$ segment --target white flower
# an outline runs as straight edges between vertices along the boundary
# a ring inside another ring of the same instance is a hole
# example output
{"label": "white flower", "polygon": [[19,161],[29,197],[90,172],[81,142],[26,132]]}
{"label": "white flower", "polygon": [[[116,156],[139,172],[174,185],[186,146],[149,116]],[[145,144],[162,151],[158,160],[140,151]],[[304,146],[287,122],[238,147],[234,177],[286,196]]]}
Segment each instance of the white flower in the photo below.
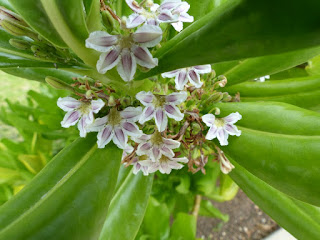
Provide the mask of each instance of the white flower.
{"label": "white flower", "polygon": [[163,78],[171,78],[175,77],[175,82],[177,91],[178,90],[183,90],[188,81],[197,88],[200,88],[203,84],[204,83],[200,81],[200,74],[210,73],[212,69],[211,70],[211,65],[207,64],[209,65],[202,65],[185,68],[180,69],[168,72],[161,74]]}
{"label": "white flower", "polygon": [[181,121],[184,116],[176,105],[180,104],[186,100],[187,96],[187,92],[172,93],[172,94],[166,96],[160,95],[155,95],[150,92],[141,91],[135,96],[145,107],[139,121],[142,124],[154,118],[155,118],[155,122],[159,132],[163,132],[166,128],[168,123],[168,117],[176,120],[177,121]]}
{"label": "white flower", "polygon": [[194,18],[187,13],[190,7],[190,5],[186,2],[181,2],[181,0],[165,0],[160,6],[157,4],[147,4],[150,9],[149,11],[140,6],[136,1],[132,0],[125,0],[128,5],[135,13],[129,16],[126,23],[127,28],[133,28],[138,26],[143,23],[150,25],[154,25],[158,26],[159,24],[163,22],[167,23],[171,23],[176,30],[180,32],[183,28],[183,22],[193,22]]}
{"label": "white flower", "polygon": [[112,140],[119,148],[124,149],[127,147],[128,136],[138,137],[142,135],[142,131],[139,128],[135,123],[139,118],[142,111],[141,107],[133,108],[135,107],[129,107],[120,112],[116,108],[112,108],[107,116],[101,118],[97,118],[94,123],[88,126],[88,131],[94,131],[98,132],[97,139],[98,139],[97,143],[99,148],[103,148]]}
{"label": "white flower", "polygon": [[142,155],[144,156],[138,156],[134,157],[133,161],[132,161],[131,165],[133,165],[133,174],[137,175],[139,171],[142,171],[143,175],[145,176],[149,175],[149,168],[150,164],[148,164],[149,162],[149,157],[146,155]]}
{"label": "white flower", "polygon": [[89,37],[86,41],[86,47],[94,49],[102,53],[97,63],[97,69],[99,73],[104,74],[109,70],[116,66],[119,74],[124,81],[131,81],[135,75],[137,64],[150,69],[158,65],[158,59],[152,57],[151,53],[149,52],[148,48],[156,46],[162,40],[162,31],[159,26],[144,25],[135,32],[127,35],[111,35],[103,31],[98,31],[91,33]]}
{"label": "white flower", "polygon": [[177,158],[169,157],[163,155],[157,162],[154,162],[150,160],[141,161],[140,163],[143,167],[144,166],[148,167],[148,172],[151,173],[155,172],[159,170],[162,174],[170,174],[172,169],[181,169],[184,165],[178,162],[187,163],[188,161],[189,160],[185,157],[181,158]]}
{"label": "white flower", "polygon": [[217,118],[212,114],[207,114],[203,116],[202,117],[202,121],[210,128],[206,136],[206,139],[211,140],[215,138],[217,138],[222,146],[224,146],[228,145],[228,135],[232,135],[239,136],[241,135],[241,131],[234,125],[237,121],[241,119],[242,117],[237,111],[236,113],[232,113],[226,117],[222,118]]}
{"label": "white flower", "polygon": [[85,137],[87,132],[87,126],[93,123],[94,119],[93,113],[98,113],[105,104],[101,99],[84,102],[78,100],[71,97],[65,97],[63,98],[59,98],[57,102],[58,107],[67,112],[61,124],[62,127],[67,128],[74,125],[78,122],[78,128],[80,132],[80,137]]}
{"label": "white flower", "polygon": [[137,138],[134,139],[135,142],[139,143],[139,145],[137,149],[137,155],[141,156],[145,155],[150,156],[151,161],[155,162],[159,160],[163,155],[168,157],[172,157],[175,155],[172,149],[174,149],[179,148],[180,144],[180,142],[162,137],[160,132],[156,131],[154,134],[150,135],[143,134],[141,137]]}
{"label": "white flower", "polygon": [[260,82],[264,82],[267,80],[265,79],[270,79],[270,76],[268,75],[254,79],[255,81]]}

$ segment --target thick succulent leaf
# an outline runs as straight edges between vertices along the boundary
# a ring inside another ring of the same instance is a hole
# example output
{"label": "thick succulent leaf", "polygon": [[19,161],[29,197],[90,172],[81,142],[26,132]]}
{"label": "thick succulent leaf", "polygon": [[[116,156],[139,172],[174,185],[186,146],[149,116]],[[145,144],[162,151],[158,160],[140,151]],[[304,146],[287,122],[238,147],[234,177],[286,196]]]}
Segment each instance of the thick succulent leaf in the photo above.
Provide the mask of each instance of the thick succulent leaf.
{"label": "thick succulent leaf", "polygon": [[276,80],[275,81],[269,80],[265,82],[246,82],[228,87],[223,90],[227,91],[230,94],[235,94],[239,92],[241,97],[264,97],[284,95],[295,94],[303,92],[313,91],[320,88],[320,76],[309,76],[307,77],[299,78],[285,79],[280,81]]}
{"label": "thick succulent leaf", "polygon": [[197,220],[195,216],[185,213],[182,212],[177,214],[177,216],[172,225],[170,235],[170,240],[174,240],[195,239],[196,235]]}
{"label": "thick succulent leaf", "polygon": [[60,152],[26,187],[8,202],[0,208],[0,239],[71,239],[83,240],[92,239],[98,239],[116,183],[121,156],[121,151],[117,149],[114,145],[109,145],[104,149],[97,149],[96,140],[96,136],[93,134],[84,139],[79,139]]}
{"label": "thick succulent leaf", "polygon": [[320,206],[320,191],[318,184],[320,177],[320,163],[318,160],[320,156],[320,134],[319,130],[320,122],[320,114],[315,112],[305,110],[285,104],[271,103],[262,103],[238,103],[218,104],[217,106],[221,108],[221,116],[224,116],[231,112],[239,111],[244,118],[236,124],[242,131],[241,137],[230,137],[229,145],[222,148],[228,155],[253,174],[277,189],[291,196],[306,202]]}
{"label": "thick succulent leaf", "polygon": [[102,30],[103,28],[102,21],[100,13],[100,0],[83,0],[84,6],[85,6],[86,16],[86,20],[87,26],[90,32]]}
{"label": "thick succulent leaf", "polygon": [[47,40],[52,43],[60,47],[66,47],[66,45],[58,33],[49,19],[47,14],[40,1],[30,0],[8,0],[14,8],[32,28],[40,34]]}
{"label": "thick succulent leaf", "polygon": [[277,223],[288,231],[298,239],[318,239],[320,230],[320,208],[299,201],[289,197],[267,184],[247,171],[236,162],[232,161],[236,168],[229,174],[234,180],[251,199],[265,212],[274,219]]}
{"label": "thick succulent leaf", "polygon": [[[218,7],[186,29],[168,42],[160,49],[156,52],[155,56],[159,58],[159,66],[146,74],[142,74],[136,79],[142,79],[147,76],[151,76],[163,72],[187,66],[220,62],[287,52],[320,45],[320,32],[317,24],[320,19],[317,10],[320,6],[320,1],[308,0],[303,2],[287,0],[282,1],[268,0],[230,0]],[[293,25],[291,20],[299,18],[299,20]]]}
{"label": "thick succulent leaf", "polygon": [[141,224],[144,216],[151,191],[153,179],[153,175],[147,176],[143,176],[140,172],[138,175],[134,175],[131,170],[130,172],[123,181],[120,179],[121,183],[111,201],[107,217],[100,235],[100,240],[113,240],[120,239],[118,240],[127,239],[125,240],[135,239],[136,234],[137,234]]}
{"label": "thick succulent leaf", "polygon": [[212,69],[215,69],[218,75],[223,75],[227,77],[228,81],[228,86],[260,77],[273,74],[293,67],[306,62],[311,58],[320,54],[320,47],[313,47],[310,48],[283,53],[279,54],[260,57],[246,59],[238,61],[234,61],[222,63],[217,64],[217,69],[214,64]]}
{"label": "thick succulent leaf", "polygon": [[2,6],[13,11],[14,11],[13,7],[12,6],[9,2],[9,0],[0,0],[0,6]]}

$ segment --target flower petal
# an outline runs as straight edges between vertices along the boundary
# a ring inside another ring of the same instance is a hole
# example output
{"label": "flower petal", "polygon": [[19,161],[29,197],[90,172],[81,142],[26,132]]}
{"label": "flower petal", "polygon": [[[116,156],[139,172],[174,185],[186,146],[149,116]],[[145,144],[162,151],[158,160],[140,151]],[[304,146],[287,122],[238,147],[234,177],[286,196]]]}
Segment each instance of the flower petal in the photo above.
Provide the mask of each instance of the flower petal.
{"label": "flower petal", "polygon": [[180,144],[180,142],[175,140],[163,138],[163,142],[165,146],[171,149],[174,149],[179,148]]}
{"label": "flower petal", "polygon": [[179,18],[179,15],[175,14],[173,15],[171,11],[167,10],[162,10],[158,16],[157,17],[157,18],[160,23],[162,22],[164,23],[177,22]]}
{"label": "flower petal", "polygon": [[78,108],[82,103],[78,100],[71,97],[66,97],[62,98],[59,98],[57,102],[58,107],[67,112],[72,111]]}
{"label": "flower petal", "polygon": [[234,136],[239,136],[241,135],[241,131],[239,130],[238,129],[235,125],[231,124],[226,124],[225,127],[224,127],[228,134],[233,136],[236,135]]}
{"label": "flower petal", "polygon": [[222,156],[218,159],[220,159],[220,168],[223,173],[226,174],[230,173],[232,170],[232,169],[236,168],[234,166],[225,156]]}
{"label": "flower petal", "polygon": [[126,27],[130,29],[130,28],[134,28],[140,25],[146,21],[146,18],[144,16],[137,13],[132,13],[134,14],[131,14],[128,18],[126,22]]}
{"label": "flower petal", "polygon": [[62,120],[61,125],[63,128],[67,128],[76,124],[80,118],[81,117],[81,113],[78,111],[70,111],[69,113],[68,111],[64,117],[63,122]]}
{"label": "flower petal", "polygon": [[127,135],[121,128],[117,127],[115,127],[114,130],[113,142],[120,148],[123,149],[125,149],[127,144],[128,139]]}
{"label": "flower petal", "polygon": [[185,157],[181,158],[171,158],[172,161],[180,162],[184,163],[188,163],[189,161],[189,159]]}
{"label": "flower petal", "polygon": [[126,134],[130,136],[138,137],[142,135],[143,133],[135,123],[127,122],[123,122],[122,125],[122,127]]}
{"label": "flower petal", "polygon": [[160,163],[159,170],[162,174],[170,174],[172,169],[169,167],[167,163]]}
{"label": "flower petal", "polygon": [[183,29],[183,24],[180,20],[179,22],[171,23],[171,24],[177,32],[181,32]]}
{"label": "flower petal", "polygon": [[109,70],[116,66],[119,63],[120,59],[120,52],[119,48],[112,48],[114,49],[110,49],[110,51],[103,53],[100,56],[96,66],[99,73],[104,74]]}
{"label": "flower petal", "polygon": [[[80,137],[86,137],[87,131],[86,129],[88,125],[92,123],[93,119],[93,115],[92,118],[92,122],[91,120],[87,120],[90,118],[86,115],[85,115],[81,117],[79,121],[77,127],[78,125],[78,129],[80,133]],[[91,121],[91,123],[87,123],[89,122]]]}
{"label": "flower petal", "polygon": [[182,13],[186,13],[190,8],[190,5],[186,2],[180,2],[182,3],[178,5],[173,11],[173,12],[177,13],[175,12],[182,14]]}
{"label": "flower petal", "polygon": [[112,126],[108,125],[106,126],[100,130],[97,136],[98,142],[97,140],[98,148],[103,148],[110,142],[114,135],[113,129]]}
{"label": "flower petal", "polygon": [[205,65],[198,65],[193,67],[193,68],[197,73],[201,74],[210,73],[212,70],[211,65],[209,64]]}
{"label": "flower petal", "polygon": [[158,64],[158,59],[153,57],[149,51],[146,47],[143,47],[137,46],[136,45],[132,47],[132,51],[134,55],[136,58],[136,60],[139,65],[150,69],[156,67]]}
{"label": "flower petal", "polygon": [[180,109],[172,104],[168,104],[164,106],[165,111],[168,117],[172,118],[177,121],[181,121],[184,117],[184,114],[180,112]]}
{"label": "flower petal", "polygon": [[155,122],[159,132],[161,132],[165,131],[166,128],[168,123],[167,115],[165,113],[163,109],[157,109],[155,113]]}
{"label": "flower petal", "polygon": [[142,113],[142,108],[140,107],[128,107],[119,113],[122,118],[131,122],[135,122],[139,120],[140,116]]}
{"label": "flower petal", "polygon": [[208,140],[211,140],[217,137],[217,130],[218,128],[214,125],[212,125],[208,131],[208,132],[205,138]]}
{"label": "flower petal", "polygon": [[164,78],[172,78],[177,76],[180,72],[181,71],[183,70],[181,69],[176,69],[178,70],[174,70],[169,72],[162,73],[161,76]]}
{"label": "flower petal", "polygon": [[87,132],[98,132],[103,128],[104,128],[106,124],[108,121],[108,117],[106,116],[102,118],[99,118],[95,119],[95,120],[92,124],[87,127]]}
{"label": "flower petal", "polygon": [[194,17],[189,15],[189,14],[185,12],[186,13],[181,13],[179,17],[179,21],[182,22],[192,22],[194,21]]}
{"label": "flower petal", "polygon": [[176,8],[181,4],[181,0],[165,0],[165,2],[164,0],[160,6],[160,9],[163,10],[172,10]]}
{"label": "flower petal", "polygon": [[242,117],[237,111],[236,113],[232,113],[229,115],[223,118],[227,123],[232,124],[236,123],[238,120],[242,119]]}
{"label": "flower petal", "polygon": [[142,136],[133,138],[133,140],[137,143],[144,143],[150,140],[151,139],[151,135],[143,134]]}
{"label": "flower petal", "polygon": [[150,91],[148,92],[142,91],[136,94],[136,98],[145,106],[148,106],[153,102],[154,96]]}
{"label": "flower petal", "polygon": [[163,145],[160,149],[161,153],[166,156],[169,157],[173,157],[174,156],[174,152],[172,151],[173,150]]}
{"label": "flower petal", "polygon": [[212,114],[207,114],[202,116],[202,120],[208,127],[212,127],[210,126],[214,125],[215,120],[215,116]]}
{"label": "flower petal", "polygon": [[101,99],[97,99],[99,100],[92,100],[91,102],[91,106],[93,113],[98,113],[102,108],[105,104]]}
{"label": "flower petal", "polygon": [[143,8],[139,6],[139,4],[134,0],[126,0],[127,5],[135,12],[139,13],[143,11]]}
{"label": "flower petal", "polygon": [[179,73],[179,74],[176,75],[175,82],[175,86],[177,90],[183,90],[188,81],[187,74],[187,73],[186,69],[181,69]]}
{"label": "flower petal", "polygon": [[179,163],[174,161],[170,161],[167,163],[169,168],[178,170],[183,168],[184,165],[183,165]]}
{"label": "flower petal", "polygon": [[139,123],[142,124],[148,121],[153,118],[155,110],[153,106],[147,106],[143,111],[139,120]]}
{"label": "flower petal", "polygon": [[219,141],[221,146],[225,146],[228,145],[228,134],[223,128],[219,128],[217,131],[217,138]]}
{"label": "flower petal", "polygon": [[161,155],[161,153],[159,147],[155,146],[153,146],[151,150],[150,155],[152,161],[156,162],[160,159]]}
{"label": "flower petal", "polygon": [[117,67],[117,70],[122,79],[127,82],[132,80],[136,72],[136,62],[135,58],[131,52],[127,49],[123,49],[121,53],[121,59]]}
{"label": "flower petal", "polygon": [[145,143],[139,144],[139,145],[136,152],[138,156],[139,155],[140,156],[145,155],[149,155],[149,152],[152,146],[150,142]]}
{"label": "flower petal", "polygon": [[159,24],[157,20],[155,19],[150,19],[150,17],[147,21],[147,25],[149,25],[158,26]]}
{"label": "flower petal", "polygon": [[133,40],[140,45],[146,47],[153,47],[155,46],[161,41],[162,37],[162,31],[160,27],[158,26],[149,25],[145,24],[134,33],[132,34],[133,36]]}
{"label": "flower petal", "polygon": [[183,103],[187,98],[188,96],[187,92],[183,91],[179,92],[175,92],[171,94],[166,96],[166,102],[171,104],[176,105]]}
{"label": "flower petal", "polygon": [[204,83],[200,81],[200,75],[194,70],[189,70],[188,74],[188,78],[191,84],[193,84],[196,88],[200,88],[203,84]]}
{"label": "flower petal", "polygon": [[91,33],[88,39],[86,39],[86,46],[87,48],[91,48],[97,51],[102,52],[109,52],[112,46],[117,44],[119,36],[117,35],[111,35],[106,32],[102,31],[97,31]]}

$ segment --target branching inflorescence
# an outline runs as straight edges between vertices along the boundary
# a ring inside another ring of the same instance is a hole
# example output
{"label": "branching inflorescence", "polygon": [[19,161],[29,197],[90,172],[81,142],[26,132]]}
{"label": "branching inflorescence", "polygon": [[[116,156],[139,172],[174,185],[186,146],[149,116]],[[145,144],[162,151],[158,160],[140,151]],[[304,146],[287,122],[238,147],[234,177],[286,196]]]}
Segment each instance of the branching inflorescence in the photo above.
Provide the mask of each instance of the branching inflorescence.
{"label": "branching inflorescence", "polygon": [[[164,73],[157,77],[153,78],[154,83],[151,91],[140,91],[134,97],[128,96],[124,93],[117,93],[116,89],[103,86],[100,82],[86,77],[77,79],[76,83],[72,87],[85,90],[85,94],[75,91],[79,99],[68,97],[58,99],[58,107],[67,112],[61,124],[65,128],[78,124],[81,137],[85,137],[88,132],[97,132],[97,142],[99,148],[103,148],[112,141],[120,148],[124,150],[122,162],[127,166],[133,165],[135,175],[140,171],[145,175],[158,171],[169,175],[172,169],[181,169],[187,162],[190,171],[195,172],[200,170],[205,173],[204,167],[208,160],[208,156],[215,155],[220,164],[222,172],[226,174],[231,171],[233,167],[216,143],[210,140],[217,138],[221,146],[228,145],[228,135],[240,137],[241,133],[234,124],[241,119],[240,113],[233,113],[223,118],[218,118],[214,115],[220,115],[220,108],[212,108],[209,113],[204,112],[208,103],[238,101],[238,97],[231,97],[228,93],[219,91],[227,84],[227,79],[222,76],[216,76],[210,65],[202,65],[184,68]],[[158,59],[153,57],[152,53],[155,48],[159,48],[164,34],[163,29],[172,27],[177,31],[182,31],[184,22],[193,22],[193,17],[188,14],[189,4],[180,0],[164,0],[161,5],[155,4],[149,0],[140,3],[130,0],[126,0],[127,4],[135,12],[127,18],[121,18],[108,6],[103,6],[118,23],[118,27],[111,32],[101,31],[92,32],[86,42],[86,47],[91,48],[101,53],[96,66],[99,73],[104,74],[116,66],[120,76],[128,85],[133,80],[138,66],[144,71],[158,66]]]}

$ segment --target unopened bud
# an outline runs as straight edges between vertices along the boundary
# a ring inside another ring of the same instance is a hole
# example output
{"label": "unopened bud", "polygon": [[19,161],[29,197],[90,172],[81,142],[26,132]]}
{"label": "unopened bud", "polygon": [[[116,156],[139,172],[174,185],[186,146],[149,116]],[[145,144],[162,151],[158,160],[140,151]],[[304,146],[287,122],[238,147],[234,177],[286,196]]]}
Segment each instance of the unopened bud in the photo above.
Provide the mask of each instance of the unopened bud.
{"label": "unopened bud", "polygon": [[28,26],[20,16],[13,12],[1,6],[0,7],[0,23],[3,20],[7,19],[8,20],[17,22],[19,24],[27,27]]}
{"label": "unopened bud", "polygon": [[112,32],[115,27],[115,22],[114,22],[115,20],[114,19],[109,12],[110,11],[103,11],[101,14],[104,26],[106,27],[109,32]]}
{"label": "unopened bud", "polygon": [[92,90],[88,90],[85,95],[87,99],[92,99],[92,94],[93,94]]}
{"label": "unopened bud", "polygon": [[54,77],[49,76],[45,78],[45,81],[52,87],[59,90],[67,90],[72,91],[74,90],[73,87],[72,87],[66,83],[61,80]]}
{"label": "unopened bud", "polygon": [[7,19],[5,19],[1,21],[1,26],[9,33],[15,36],[27,36],[33,39],[37,39],[37,35],[28,28],[18,23],[18,22]]}
{"label": "unopened bud", "polygon": [[208,103],[213,102],[218,102],[222,100],[224,96],[223,95],[221,92],[216,92],[214,93],[210,96],[206,102]]}
{"label": "unopened bud", "polygon": [[220,112],[220,108],[216,107],[215,110],[215,115],[220,115],[221,111]]}
{"label": "unopened bud", "polygon": [[219,82],[218,80],[218,85],[221,87],[225,87],[225,86],[227,83],[227,78],[224,76],[219,76],[218,78]]}
{"label": "unopened bud", "polygon": [[222,101],[227,102],[231,101],[232,99],[232,97],[226,92],[222,94],[224,95],[223,96]]}
{"label": "unopened bud", "polygon": [[129,97],[126,97],[122,98],[120,102],[122,104],[120,105],[127,106],[131,104],[131,98]]}
{"label": "unopened bud", "polygon": [[193,134],[198,134],[201,130],[201,126],[196,122],[192,122],[191,126]]}
{"label": "unopened bud", "polygon": [[26,50],[30,48],[30,42],[29,42],[25,40],[15,39],[10,39],[9,41],[10,45],[18,49],[22,50]]}
{"label": "unopened bud", "polygon": [[80,85],[79,88],[81,90],[87,90],[85,85]]}
{"label": "unopened bud", "polygon": [[112,107],[116,105],[116,101],[115,97],[111,95],[109,98],[108,102],[108,106]]}
{"label": "unopened bud", "polygon": [[215,70],[211,69],[213,70],[208,74],[208,79],[209,81],[215,78],[216,77],[216,73]]}
{"label": "unopened bud", "polygon": [[31,50],[37,57],[41,57],[45,58],[49,56],[48,55],[47,52],[43,51],[39,46],[33,45],[32,47],[31,45]]}

